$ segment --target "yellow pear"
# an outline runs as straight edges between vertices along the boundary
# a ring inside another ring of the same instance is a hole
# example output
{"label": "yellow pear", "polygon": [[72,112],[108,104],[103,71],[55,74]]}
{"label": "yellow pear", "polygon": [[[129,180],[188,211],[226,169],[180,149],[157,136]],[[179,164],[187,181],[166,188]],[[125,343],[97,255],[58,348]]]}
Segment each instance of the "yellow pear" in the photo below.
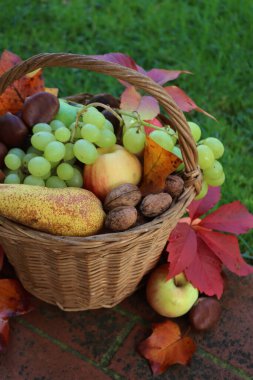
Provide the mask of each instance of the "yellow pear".
{"label": "yellow pear", "polygon": [[105,216],[100,200],[91,192],[87,190],[78,188],[49,188],[36,186],[15,184],[0,184],[0,215],[19,223],[35,229],[57,235],[70,236],[88,236],[96,234],[102,228]]}

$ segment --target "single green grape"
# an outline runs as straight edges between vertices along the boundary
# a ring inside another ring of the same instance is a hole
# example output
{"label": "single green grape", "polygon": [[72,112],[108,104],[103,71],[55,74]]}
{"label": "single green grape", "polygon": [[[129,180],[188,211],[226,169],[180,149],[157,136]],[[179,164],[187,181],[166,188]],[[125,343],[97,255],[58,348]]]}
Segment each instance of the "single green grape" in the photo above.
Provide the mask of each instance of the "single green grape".
{"label": "single green grape", "polygon": [[25,153],[22,149],[18,148],[11,148],[8,153],[11,154],[9,153],[17,155],[21,160],[22,162],[22,160],[25,155]]}
{"label": "single green grape", "polygon": [[208,191],[208,183],[207,185],[206,181],[203,180],[202,183],[202,187],[200,193],[193,199],[195,200],[199,200],[205,197]]}
{"label": "single green grape", "polygon": [[161,131],[155,130],[150,133],[149,137],[154,141],[160,146],[166,150],[168,151],[172,151],[174,144],[172,139],[170,135],[164,131]]}
{"label": "single green grape", "polygon": [[[174,146],[172,150],[173,155],[174,154],[182,160],[183,160],[181,149],[177,146]],[[178,169],[177,167],[176,172],[178,172],[184,170],[185,166],[183,162],[178,166]]]}
{"label": "single green grape", "polygon": [[4,179],[4,183],[7,184],[20,184],[21,182],[21,180],[18,174],[16,173],[11,173],[7,175]]}
{"label": "single green grape", "polygon": [[29,153],[25,154],[22,160],[22,167],[26,170],[28,168],[28,164],[30,160],[31,159],[37,156],[37,154],[33,153]]}
{"label": "single green grape", "polygon": [[33,176],[34,175],[30,175],[25,178],[23,183],[27,185],[38,186],[45,187],[45,182],[42,178]]}
{"label": "single green grape", "polygon": [[45,157],[37,157],[31,158],[29,162],[28,163],[28,169],[31,175],[35,176],[36,177],[42,177],[48,173],[50,171],[51,167],[51,166],[47,159],[43,158]]}
{"label": "single green grape", "polygon": [[146,139],[146,136],[144,132],[140,131],[137,128],[133,127],[127,129],[123,137],[123,144],[126,149],[130,152],[136,154],[140,153],[144,148]]}
{"label": "single green grape", "polygon": [[96,160],[98,156],[98,153],[95,146],[90,142],[84,139],[80,139],[75,142],[73,150],[74,152],[75,157],[81,162],[85,164],[93,164]]}
{"label": "single green grape", "polygon": [[38,156],[42,155],[42,151],[41,151],[37,149],[32,146],[30,146],[27,150],[26,154],[30,153],[34,153],[35,154]]}
{"label": "single green grape", "polygon": [[45,148],[44,155],[47,160],[51,162],[57,162],[63,159],[65,154],[65,146],[62,142],[56,141],[51,141]]}
{"label": "single green grape", "polygon": [[59,99],[60,107],[58,112],[55,116],[56,121],[57,120],[59,120],[67,127],[69,127],[76,119],[77,113],[80,109],[80,108],[73,106],[67,103],[68,102],[62,99]]}
{"label": "single green grape", "polygon": [[102,148],[109,148],[116,144],[116,137],[114,133],[108,129],[104,128],[100,130],[100,133],[98,138],[96,141],[96,145],[97,145]]}
{"label": "single green grape", "polygon": [[54,135],[57,141],[64,142],[62,143],[68,142],[71,136],[71,132],[68,128],[64,127],[60,127],[62,128],[58,128],[55,132]]}
{"label": "single green grape", "polygon": [[209,186],[218,187],[216,186],[221,186],[225,181],[225,175],[223,171],[219,178],[214,179],[212,178],[205,178],[205,179]]}
{"label": "single green grape", "polygon": [[71,179],[66,181],[68,187],[75,187],[82,188],[83,184],[83,177],[81,173],[78,169],[74,167],[73,169],[74,171],[73,175]]}
{"label": "single green grape", "polygon": [[209,179],[215,179],[219,178],[222,174],[223,173],[223,169],[222,165],[219,161],[215,160],[212,166],[209,168],[205,170],[203,170],[203,175],[205,180],[208,182]]}
{"label": "single green grape", "polygon": [[203,144],[208,146],[212,151],[215,159],[218,159],[222,157],[224,153],[224,146],[220,140],[216,138],[212,137],[207,137],[203,142]]}
{"label": "single green grape", "polygon": [[66,127],[64,123],[62,121],[55,119],[50,122],[50,126],[53,132],[54,132],[58,129],[64,127]]}
{"label": "single green grape", "polygon": [[70,164],[66,163],[62,163],[57,167],[56,171],[59,178],[63,180],[69,180],[73,177],[74,173],[74,169],[73,168]]}
{"label": "single green grape", "polygon": [[111,130],[113,132],[114,132],[114,128],[113,125],[109,120],[105,119],[104,129],[105,128]]}
{"label": "single green grape", "polygon": [[43,131],[50,132],[52,131],[52,129],[50,125],[46,123],[37,123],[37,124],[33,126],[32,131],[34,135],[35,133]]}
{"label": "single green grape", "polygon": [[82,115],[82,119],[84,124],[91,124],[95,125],[99,128],[103,128],[106,119],[105,118],[103,114],[94,107],[90,106],[92,107],[88,107],[84,113]]}
{"label": "single green grape", "polygon": [[65,144],[65,153],[64,158],[63,156],[64,161],[69,161],[73,159],[74,158],[74,154],[73,149],[74,144],[69,142]]}
{"label": "single green grape", "polygon": [[21,166],[21,161],[20,157],[15,154],[11,153],[9,153],[5,156],[4,160],[4,164],[5,162],[6,167],[12,170],[16,170],[20,168]]}
{"label": "single green grape", "polygon": [[192,135],[195,141],[195,142],[199,141],[199,140],[201,136],[201,131],[200,126],[193,122],[188,122],[188,124],[190,128]]}
{"label": "single green grape", "polygon": [[63,188],[67,187],[66,182],[61,179],[57,176],[53,176],[49,177],[46,181],[46,187],[51,188]]}
{"label": "single green grape", "polygon": [[86,124],[82,126],[81,131],[81,136],[82,138],[87,140],[93,143],[94,143],[99,139],[101,132],[101,130],[96,126],[92,124]]}
{"label": "single green grape", "polygon": [[212,151],[208,146],[202,144],[202,145],[197,146],[198,158],[199,165],[202,170],[204,170],[210,168],[213,164],[215,159]]}
{"label": "single green grape", "polygon": [[44,131],[42,131],[34,134],[31,138],[31,143],[33,147],[41,151],[44,151],[46,146],[50,143],[50,142],[55,141],[55,137],[52,133]]}

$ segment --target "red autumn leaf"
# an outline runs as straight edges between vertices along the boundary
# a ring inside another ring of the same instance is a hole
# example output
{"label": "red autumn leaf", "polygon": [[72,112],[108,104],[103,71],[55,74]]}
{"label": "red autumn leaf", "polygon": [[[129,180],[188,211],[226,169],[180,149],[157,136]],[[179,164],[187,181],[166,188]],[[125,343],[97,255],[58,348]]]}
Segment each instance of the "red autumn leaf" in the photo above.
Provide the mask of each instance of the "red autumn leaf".
{"label": "red autumn leaf", "polygon": [[127,87],[121,96],[121,101],[120,108],[123,110],[133,112],[137,112],[142,120],[151,119],[156,117],[160,111],[158,101],[154,98],[150,96],[141,96],[136,90],[134,86]]}
{"label": "red autumn leaf", "polygon": [[242,234],[248,231],[253,228],[253,215],[249,213],[246,207],[238,201],[234,201],[234,202],[220,206],[217,210],[206,216],[199,224],[200,225],[206,228],[212,228],[210,229],[237,234]]}
{"label": "red autumn leaf", "polygon": [[168,260],[170,263],[169,268],[168,279],[172,278],[179,273],[183,272],[191,263],[194,260],[197,253],[197,240],[196,235],[194,231],[189,224],[185,223],[178,223],[176,227],[172,232],[169,238],[169,243],[167,246],[167,250],[170,254]]}
{"label": "red autumn leaf", "polygon": [[122,53],[116,52],[114,53],[109,53],[101,55],[91,55],[91,57],[96,59],[114,63],[116,63],[123,66],[128,67],[139,72],[138,67],[134,60],[129,56]]}
{"label": "red autumn leaf", "polygon": [[170,152],[164,149],[154,141],[147,135],[144,151],[143,176],[142,182],[140,188],[143,195],[146,195],[150,193],[155,193],[159,192],[163,190],[166,177],[170,174],[175,171],[182,161],[182,160]]}
{"label": "red autumn leaf", "polygon": [[0,246],[0,270],[1,270],[3,266],[4,256],[4,251],[1,245]]}
{"label": "red autumn leaf", "polygon": [[164,322],[153,325],[153,331],[150,337],[140,343],[138,347],[139,353],[148,360],[152,369],[154,375],[161,374],[174,364],[180,364],[184,365],[188,364],[196,350],[196,345],[190,336],[182,336],[179,327],[176,323],[168,320]]}
{"label": "red autumn leaf", "polygon": [[[0,115],[10,112],[15,113],[19,111],[22,107],[24,101],[26,97],[40,91],[44,91],[44,82],[42,76],[42,70],[36,70],[36,71],[25,76],[16,81],[5,90],[3,94],[0,95]],[[0,58],[0,75],[22,61],[18,56],[6,50],[2,54]]]}
{"label": "red autumn leaf", "polygon": [[189,112],[193,110],[200,112],[213,119],[216,120],[215,117],[214,117],[196,105],[196,104],[183,90],[176,86],[167,86],[169,87],[164,87],[164,88],[173,99],[180,109],[184,112]]}
{"label": "red autumn leaf", "polygon": [[32,310],[29,300],[28,296],[21,286],[17,280],[11,279],[0,279],[0,318],[7,318],[15,316],[24,314]]}
{"label": "red autumn leaf", "polygon": [[232,235],[223,234],[219,232],[211,231],[206,230],[200,227],[197,231],[198,235],[208,246],[213,252],[224,264],[230,271],[240,276],[244,276],[253,273],[253,266],[248,265],[244,260],[241,255],[238,240],[236,236]]}
{"label": "red autumn leaf", "polygon": [[9,338],[10,329],[9,328],[9,323],[8,319],[1,319],[0,317],[0,353],[5,351],[6,350]]}
{"label": "red autumn leaf", "polygon": [[[151,120],[145,120],[147,123],[155,125],[157,127],[158,127],[162,128],[163,126],[162,124],[158,119],[154,118]],[[153,128],[148,126],[144,126],[145,133],[148,135],[154,130],[156,129]]]}
{"label": "red autumn leaf", "polygon": [[191,219],[197,218],[202,215],[203,215],[212,208],[219,202],[221,196],[220,187],[211,187],[209,186],[208,192],[206,196],[200,200],[191,202],[191,203],[188,207],[188,209],[189,215]]}
{"label": "red autumn leaf", "polygon": [[216,257],[206,244],[202,240],[198,238],[197,241],[197,252],[195,257],[188,267],[184,270],[187,280],[191,282],[199,291],[211,296],[217,295],[218,299],[222,296],[223,290],[223,279],[221,275],[222,264],[218,257]]}
{"label": "red autumn leaf", "polygon": [[162,85],[179,77],[181,73],[182,74],[191,74],[191,72],[183,70],[169,70],[153,68],[149,71],[147,71],[147,75],[157,83],[161,85]]}

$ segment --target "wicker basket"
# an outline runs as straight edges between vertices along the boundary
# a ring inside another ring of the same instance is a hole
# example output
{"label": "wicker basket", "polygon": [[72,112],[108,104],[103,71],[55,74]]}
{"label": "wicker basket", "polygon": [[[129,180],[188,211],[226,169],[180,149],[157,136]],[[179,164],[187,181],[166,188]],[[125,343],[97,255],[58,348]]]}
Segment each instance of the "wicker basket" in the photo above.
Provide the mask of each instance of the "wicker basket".
{"label": "wicker basket", "polygon": [[104,307],[112,307],[134,292],[141,279],[158,261],[169,234],[185,211],[187,206],[199,191],[201,184],[200,172],[197,166],[197,156],[195,144],[184,116],[164,89],[149,78],[135,71],[117,64],[99,61],[86,55],[66,54],[41,54],[33,57],[14,67],[0,77],[0,95],[12,83],[26,74],[40,68],[55,66],[82,68],[112,76],[118,79],[124,80],[155,97],[168,114],[172,124],[178,132],[180,144],[186,169],[186,189],[177,202],[166,212],[161,216],[145,224],[124,232],[104,234],[84,238],[55,236],[34,230],[0,217],[0,243],[3,247],[10,262],[14,267],[19,278],[25,289],[37,297],[49,303],[57,305],[63,310],[70,311],[93,309]]}

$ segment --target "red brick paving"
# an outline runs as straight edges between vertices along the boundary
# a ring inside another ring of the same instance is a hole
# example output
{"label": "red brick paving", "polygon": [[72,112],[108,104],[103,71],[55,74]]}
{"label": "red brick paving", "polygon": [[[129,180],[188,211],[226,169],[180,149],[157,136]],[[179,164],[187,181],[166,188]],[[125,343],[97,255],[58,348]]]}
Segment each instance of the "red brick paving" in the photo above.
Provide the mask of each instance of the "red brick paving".
{"label": "red brick paving", "polygon": [[[64,312],[55,307],[39,301],[35,301],[36,310],[29,314],[11,321],[11,338],[7,352],[0,355],[0,380],[104,380],[109,379],[146,380],[153,379],[149,366],[146,360],[139,355],[136,349],[137,344],[149,335],[151,323],[160,321],[161,317],[154,313],[145,301],[145,290],[143,286],[137,292],[113,309],[103,309],[72,313]],[[229,274],[228,281],[228,287],[222,299],[222,316],[218,325],[209,332],[202,334],[191,334],[197,342],[198,348],[189,366],[175,365],[162,375],[155,377],[162,380],[188,380],[227,379],[232,380],[253,378],[253,333],[252,329],[253,311],[253,276],[241,278]],[[188,326],[187,316],[178,320],[183,327]]]}

